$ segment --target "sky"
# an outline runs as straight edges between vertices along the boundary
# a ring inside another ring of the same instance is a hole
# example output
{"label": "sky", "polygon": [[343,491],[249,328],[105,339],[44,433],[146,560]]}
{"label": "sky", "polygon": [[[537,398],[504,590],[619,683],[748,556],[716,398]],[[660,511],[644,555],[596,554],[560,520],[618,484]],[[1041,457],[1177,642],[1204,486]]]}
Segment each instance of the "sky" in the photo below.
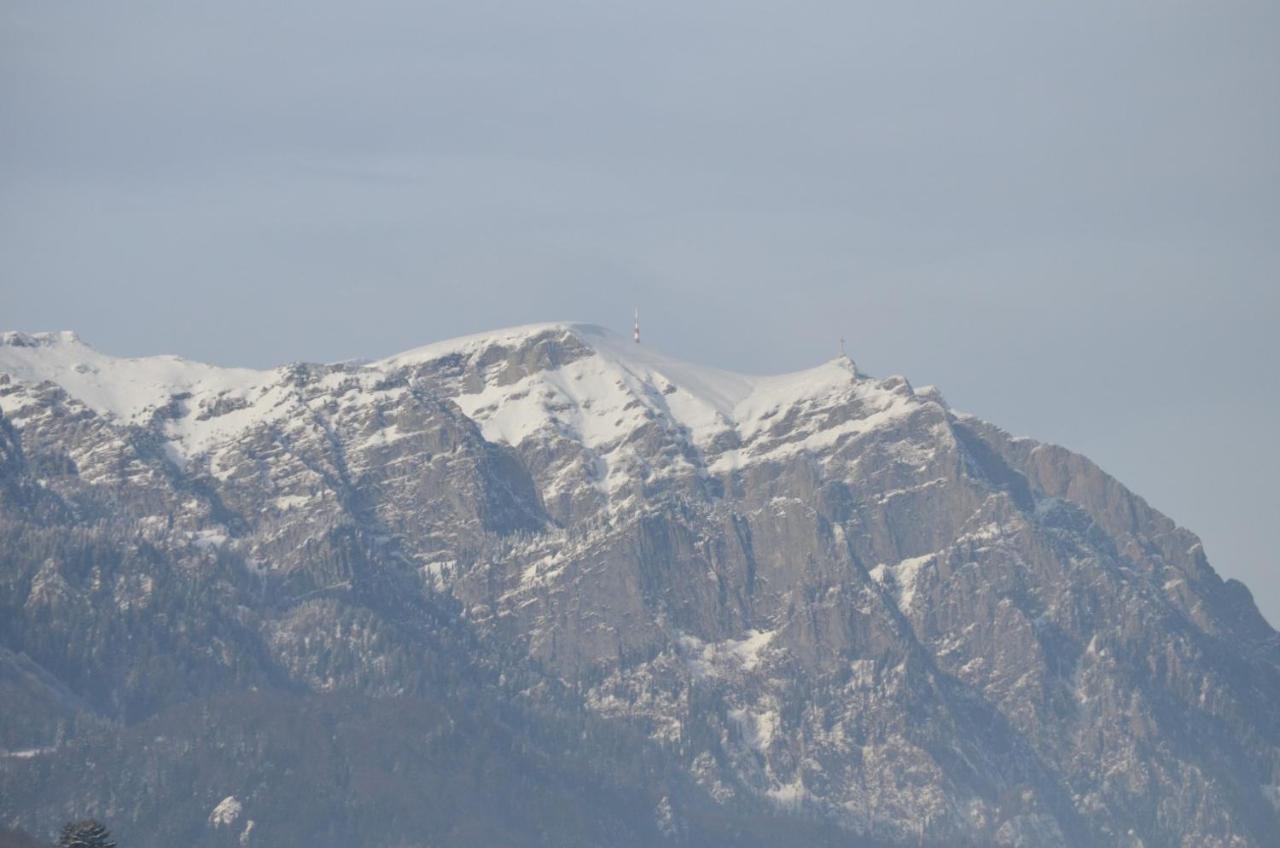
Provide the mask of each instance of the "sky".
{"label": "sky", "polygon": [[805,368],[837,355],[841,336],[863,370],[939,386],[951,404],[1013,431],[1080,450],[1201,538],[1219,573],[1246,581],[1268,619],[1280,624],[1280,562],[1276,542],[1280,341],[1280,5],[1273,2],[790,2],[457,2],[92,3],[10,0],[0,8],[0,329],[73,329],[101,351],[123,355],[171,353],[233,366],[375,357],[461,334],[544,320],[584,320],[626,331],[638,305],[649,345],[691,361],[762,374]]}

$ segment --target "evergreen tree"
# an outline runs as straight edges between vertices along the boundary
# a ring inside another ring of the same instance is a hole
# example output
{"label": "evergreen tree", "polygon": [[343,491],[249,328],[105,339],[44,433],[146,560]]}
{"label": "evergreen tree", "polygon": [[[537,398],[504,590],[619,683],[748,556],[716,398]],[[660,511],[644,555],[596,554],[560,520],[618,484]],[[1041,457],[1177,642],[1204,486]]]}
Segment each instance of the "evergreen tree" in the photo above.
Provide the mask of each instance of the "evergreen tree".
{"label": "evergreen tree", "polygon": [[58,848],[116,848],[116,843],[110,840],[110,835],[108,831],[100,822],[90,819],[68,823],[63,827],[60,839],[58,843]]}

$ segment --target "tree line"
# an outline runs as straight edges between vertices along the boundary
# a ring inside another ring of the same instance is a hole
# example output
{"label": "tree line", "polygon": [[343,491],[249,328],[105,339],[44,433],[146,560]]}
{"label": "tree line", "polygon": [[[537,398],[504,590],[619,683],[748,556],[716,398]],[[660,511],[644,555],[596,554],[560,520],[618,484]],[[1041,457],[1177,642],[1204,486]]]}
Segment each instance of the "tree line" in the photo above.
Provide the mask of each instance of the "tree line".
{"label": "tree line", "polygon": [[[63,827],[56,848],[117,848],[117,843],[113,842],[107,828],[92,818],[68,823]],[[37,840],[22,832],[0,828],[0,848],[45,848],[46,844]]]}

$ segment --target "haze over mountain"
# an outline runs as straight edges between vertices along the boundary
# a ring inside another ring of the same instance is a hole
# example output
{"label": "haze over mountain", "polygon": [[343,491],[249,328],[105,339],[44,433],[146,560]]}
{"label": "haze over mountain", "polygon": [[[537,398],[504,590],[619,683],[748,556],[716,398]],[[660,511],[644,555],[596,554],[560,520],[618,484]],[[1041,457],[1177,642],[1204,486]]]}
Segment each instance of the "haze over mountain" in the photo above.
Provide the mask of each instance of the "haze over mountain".
{"label": "haze over mountain", "polygon": [[0,713],[0,822],[47,835],[73,811],[107,820],[123,845],[659,845],[984,845],[1265,846],[1280,829],[1280,642],[1241,583],[1217,577],[1198,540],[1084,458],[951,409],[938,390],[866,375],[846,356],[794,374],[760,377],[689,365],[588,324],[529,325],[430,345],[377,361],[234,370],[167,357],[112,358],[65,332],[0,336]]}
{"label": "haze over mountain", "polygon": [[296,6],[250,2],[65,4],[16,0],[0,10],[0,327],[75,329],[103,350],[127,356],[166,352],[231,366],[383,356],[431,340],[548,318],[583,316],[621,327],[639,302],[653,343],[685,360],[756,373],[797,370],[835,355],[844,334],[864,368],[944,386],[951,402],[1021,434],[1072,445],[1199,534],[1221,572],[1248,582],[1271,623],[1280,624],[1280,577],[1269,532],[1280,454],[1271,426],[1280,416],[1272,363],[1280,360],[1280,96],[1280,3],[1220,3],[800,3],[508,3],[309,0]]}

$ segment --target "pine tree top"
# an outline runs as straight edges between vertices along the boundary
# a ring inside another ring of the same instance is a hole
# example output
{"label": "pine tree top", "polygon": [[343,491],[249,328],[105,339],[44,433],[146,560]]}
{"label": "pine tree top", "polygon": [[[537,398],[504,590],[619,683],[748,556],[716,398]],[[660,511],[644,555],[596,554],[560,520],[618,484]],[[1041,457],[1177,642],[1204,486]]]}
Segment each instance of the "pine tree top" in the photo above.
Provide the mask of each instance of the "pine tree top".
{"label": "pine tree top", "polygon": [[98,821],[90,819],[67,823],[63,828],[58,844],[58,848],[116,848],[116,843],[111,841],[109,831]]}

